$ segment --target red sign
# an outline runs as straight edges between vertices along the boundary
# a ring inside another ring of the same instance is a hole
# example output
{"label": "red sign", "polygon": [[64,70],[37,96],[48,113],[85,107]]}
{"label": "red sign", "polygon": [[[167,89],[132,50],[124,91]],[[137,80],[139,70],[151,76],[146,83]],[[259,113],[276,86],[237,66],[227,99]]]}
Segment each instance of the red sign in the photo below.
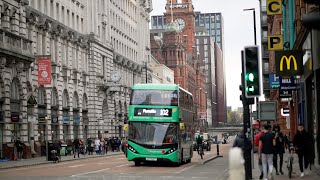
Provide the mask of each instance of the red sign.
{"label": "red sign", "polygon": [[38,84],[41,85],[51,85],[51,58],[49,57],[39,57],[38,60]]}

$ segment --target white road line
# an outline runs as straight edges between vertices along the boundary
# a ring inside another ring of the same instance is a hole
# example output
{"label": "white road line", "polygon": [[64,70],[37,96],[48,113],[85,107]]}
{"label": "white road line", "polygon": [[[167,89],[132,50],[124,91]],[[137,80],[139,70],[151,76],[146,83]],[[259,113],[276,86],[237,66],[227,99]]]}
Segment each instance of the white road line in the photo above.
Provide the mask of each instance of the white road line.
{"label": "white road line", "polygon": [[174,173],[179,174],[187,170],[192,168],[198,164],[195,164],[184,168],[179,171],[178,171]]}
{"label": "white road line", "polygon": [[192,179],[208,179],[208,177],[192,177]]}
{"label": "white road line", "polygon": [[67,167],[74,168],[84,166],[86,164],[81,164],[77,165],[69,166]]}
{"label": "white road line", "polygon": [[128,158],[118,158],[118,160],[121,160],[126,159]]}
{"label": "white road line", "polygon": [[119,168],[120,167],[122,167],[130,165],[131,164],[122,164],[124,165],[115,166]]}
{"label": "white road line", "polygon": [[82,173],[72,175],[71,177],[74,177],[84,175],[91,174],[104,171],[111,169],[109,168],[104,168],[106,169],[96,170],[98,171],[93,171]]}

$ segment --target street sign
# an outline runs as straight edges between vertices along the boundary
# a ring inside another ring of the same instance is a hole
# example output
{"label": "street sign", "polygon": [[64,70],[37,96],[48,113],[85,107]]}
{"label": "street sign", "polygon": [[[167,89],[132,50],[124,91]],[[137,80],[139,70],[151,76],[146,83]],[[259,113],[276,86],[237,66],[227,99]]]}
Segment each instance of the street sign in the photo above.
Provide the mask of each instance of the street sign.
{"label": "street sign", "polygon": [[277,118],[277,103],[274,101],[260,101],[259,104],[259,120],[262,121],[275,121]]}
{"label": "street sign", "polygon": [[269,80],[270,88],[279,88],[280,86],[280,84],[279,77],[274,74],[269,74]]}
{"label": "street sign", "polygon": [[281,111],[281,115],[284,117],[290,116],[290,109],[288,108],[282,108]]}
{"label": "street sign", "polygon": [[283,50],[283,36],[281,35],[271,35],[273,36],[268,36],[268,50]]}
{"label": "street sign", "polygon": [[266,4],[267,10],[267,15],[281,15],[282,13],[282,0],[267,0],[267,6]]}

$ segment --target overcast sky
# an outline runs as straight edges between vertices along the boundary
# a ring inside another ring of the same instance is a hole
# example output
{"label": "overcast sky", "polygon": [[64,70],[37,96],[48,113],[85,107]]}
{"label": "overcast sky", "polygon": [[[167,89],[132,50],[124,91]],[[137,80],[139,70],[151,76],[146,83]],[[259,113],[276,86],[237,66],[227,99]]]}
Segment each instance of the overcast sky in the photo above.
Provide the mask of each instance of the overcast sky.
{"label": "overcast sky", "polygon": [[[241,82],[240,76],[241,74],[241,52],[244,46],[254,45],[253,11],[243,11],[243,9],[254,8],[256,9],[257,29],[257,44],[260,45],[260,28],[259,0],[193,0],[194,10],[196,11],[200,11],[203,13],[210,13],[221,12],[224,19],[224,38],[225,48],[224,52],[226,69],[226,81],[227,101],[227,105],[232,107],[234,109],[243,105],[239,99],[240,93],[239,86]],[[161,15],[165,12],[165,8],[166,0],[153,0],[153,10],[150,15]]]}

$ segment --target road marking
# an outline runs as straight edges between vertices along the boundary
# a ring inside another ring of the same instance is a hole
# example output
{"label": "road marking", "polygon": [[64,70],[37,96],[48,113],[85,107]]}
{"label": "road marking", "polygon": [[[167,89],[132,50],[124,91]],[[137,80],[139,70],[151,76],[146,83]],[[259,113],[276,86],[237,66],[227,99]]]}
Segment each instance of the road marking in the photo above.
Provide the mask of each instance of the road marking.
{"label": "road marking", "polygon": [[208,179],[208,177],[192,177],[192,179]]}
{"label": "road marking", "polygon": [[122,167],[130,165],[131,164],[122,164],[124,165],[115,166],[119,168],[120,167]]}
{"label": "road marking", "polygon": [[111,169],[109,168],[104,168],[106,169],[96,170],[98,171],[93,171],[82,173],[72,175],[71,177],[81,176],[84,175],[91,174],[104,171]]}
{"label": "road marking", "polygon": [[118,160],[121,160],[126,159],[128,158],[118,158]]}
{"label": "road marking", "polygon": [[195,164],[184,168],[179,171],[178,171],[174,173],[179,174],[187,170],[192,168],[198,164]]}
{"label": "road marking", "polygon": [[86,164],[81,164],[77,165],[69,166],[67,167],[74,168],[84,166]]}

